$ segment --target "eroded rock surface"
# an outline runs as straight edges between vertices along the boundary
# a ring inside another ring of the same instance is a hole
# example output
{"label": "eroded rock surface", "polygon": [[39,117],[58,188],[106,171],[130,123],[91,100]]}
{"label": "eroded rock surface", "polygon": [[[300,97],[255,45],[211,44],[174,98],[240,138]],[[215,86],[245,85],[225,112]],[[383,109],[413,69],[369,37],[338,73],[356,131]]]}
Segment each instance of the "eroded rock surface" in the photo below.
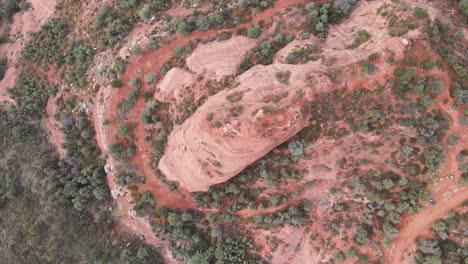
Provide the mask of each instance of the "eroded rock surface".
{"label": "eroded rock surface", "polygon": [[187,59],[187,65],[190,69],[198,74],[206,73],[210,76],[213,75],[217,77],[234,74],[237,66],[241,61],[245,53],[257,45],[257,41],[251,38],[240,36],[236,36],[224,41],[215,41],[200,45]]}
{"label": "eroded rock surface", "polygon": [[[268,152],[294,135],[309,123],[309,112],[306,107],[315,93],[331,90],[332,85],[330,79],[322,73],[314,71],[312,67],[301,65],[278,65],[264,66],[258,65],[239,76],[236,80],[240,85],[232,89],[223,91],[213,96],[180,126],[176,127],[169,137],[166,151],[159,164],[159,168],[169,180],[178,181],[183,187],[192,192],[208,190],[209,186],[223,182],[233,177]],[[288,81],[278,79],[278,73],[284,74],[290,71],[290,76]]]}

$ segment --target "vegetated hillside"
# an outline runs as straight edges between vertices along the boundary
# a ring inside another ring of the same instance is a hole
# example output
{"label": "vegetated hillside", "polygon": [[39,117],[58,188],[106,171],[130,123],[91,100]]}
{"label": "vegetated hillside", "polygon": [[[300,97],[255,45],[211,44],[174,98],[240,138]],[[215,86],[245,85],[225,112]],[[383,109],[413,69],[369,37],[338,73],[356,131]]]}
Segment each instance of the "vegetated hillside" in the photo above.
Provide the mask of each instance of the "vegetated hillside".
{"label": "vegetated hillside", "polygon": [[[414,256],[417,263],[463,261],[457,234],[459,216],[450,213],[447,219],[436,221],[468,199],[467,174],[468,169],[466,129],[468,114],[466,55],[466,1],[362,1],[350,0],[318,1],[206,1],[116,0],[112,1],[59,1],[54,18],[42,22],[40,30],[31,35],[14,70],[6,73],[10,80],[17,70],[16,82],[0,100],[11,102],[9,113],[1,112],[0,211],[9,211],[0,221],[2,254],[11,262],[54,263],[58,262],[151,263],[163,262],[150,247],[119,235],[122,230],[139,236],[158,249],[167,263],[302,263],[379,262],[399,264]],[[60,159],[54,157],[38,122],[44,122],[53,133],[50,139],[59,150]],[[417,237],[423,235],[427,239],[418,244]],[[427,237],[434,222],[432,239]],[[3,59],[0,68],[9,67]]]}
{"label": "vegetated hillside", "polygon": [[[9,113],[2,109],[0,113],[0,146],[2,150],[0,154],[0,212],[2,216],[0,222],[0,255],[3,263],[162,263],[161,259],[154,250],[137,239],[116,234],[112,232],[109,225],[112,221],[109,214],[104,211],[100,212],[93,216],[78,211],[68,204],[60,204],[53,196],[57,179],[53,172],[57,166],[58,161],[53,148],[48,142],[47,133],[38,122],[30,121],[23,116]],[[99,207],[110,206],[103,202]],[[95,211],[97,207],[89,211]]]}

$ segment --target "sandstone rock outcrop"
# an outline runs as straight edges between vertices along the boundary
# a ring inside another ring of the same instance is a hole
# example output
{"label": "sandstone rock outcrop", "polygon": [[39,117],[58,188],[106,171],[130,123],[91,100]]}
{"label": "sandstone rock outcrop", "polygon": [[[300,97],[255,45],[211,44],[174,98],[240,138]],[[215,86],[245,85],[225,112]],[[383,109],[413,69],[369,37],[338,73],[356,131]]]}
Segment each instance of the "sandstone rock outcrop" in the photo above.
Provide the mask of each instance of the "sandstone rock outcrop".
{"label": "sandstone rock outcrop", "polygon": [[[263,156],[275,147],[293,136],[309,123],[309,112],[306,106],[308,101],[313,99],[315,93],[330,90],[332,85],[330,79],[322,73],[314,71],[314,67],[303,65],[285,65],[277,64],[267,66],[257,65],[235,79],[239,83],[235,88],[221,91],[210,98],[190,117],[181,125],[174,128],[169,137],[165,153],[159,163],[159,168],[169,180],[177,181],[190,192],[207,191],[210,186],[226,181]],[[291,77],[281,79],[285,74]]]}

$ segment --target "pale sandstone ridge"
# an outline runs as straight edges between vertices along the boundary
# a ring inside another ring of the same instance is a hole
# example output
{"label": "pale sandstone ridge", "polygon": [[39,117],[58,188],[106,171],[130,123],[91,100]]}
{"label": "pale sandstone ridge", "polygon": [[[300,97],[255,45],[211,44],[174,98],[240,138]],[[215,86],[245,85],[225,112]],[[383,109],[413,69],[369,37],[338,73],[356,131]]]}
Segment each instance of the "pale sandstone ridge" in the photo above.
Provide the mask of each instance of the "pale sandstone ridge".
{"label": "pale sandstone ridge", "polygon": [[209,75],[214,75],[217,77],[234,74],[237,66],[241,61],[245,53],[257,45],[256,40],[242,36],[236,36],[224,41],[215,41],[205,44],[199,45],[194,53],[189,56],[186,61],[187,65],[190,69],[198,74],[206,73]]}
{"label": "pale sandstone ridge", "polygon": [[[264,66],[258,65],[239,76],[236,80],[240,84],[233,89],[222,91],[208,99],[197,111],[180,126],[176,127],[170,135],[164,156],[160,159],[159,168],[169,180],[177,181],[190,192],[207,191],[210,186],[223,182],[235,176],[248,166],[277,146],[293,136],[309,123],[309,116],[305,106],[308,100],[312,100],[315,93],[329,91],[332,87],[330,79],[322,73],[315,72],[312,67],[305,65],[278,65]],[[291,72],[288,85],[282,82],[276,77],[276,72]],[[241,111],[235,110],[241,107]]]}
{"label": "pale sandstone ridge", "polygon": [[159,85],[159,89],[156,94],[156,98],[160,101],[165,102],[169,102],[172,97],[178,98],[180,97],[180,93],[184,88],[189,86],[194,83],[194,75],[180,68],[174,67],[166,73],[166,74]]}

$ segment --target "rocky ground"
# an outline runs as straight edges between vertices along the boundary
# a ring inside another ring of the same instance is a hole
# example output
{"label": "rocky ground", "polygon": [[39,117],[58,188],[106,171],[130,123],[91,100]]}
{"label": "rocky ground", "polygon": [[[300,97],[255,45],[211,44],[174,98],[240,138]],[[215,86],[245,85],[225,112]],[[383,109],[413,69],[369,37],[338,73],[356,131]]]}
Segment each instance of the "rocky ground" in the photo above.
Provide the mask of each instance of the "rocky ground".
{"label": "rocky ground", "polygon": [[[331,121],[324,120],[325,112],[321,95],[336,93],[343,98],[364,88],[375,93],[383,87],[375,106],[397,105],[388,82],[398,66],[387,61],[402,61],[406,56],[440,58],[434,51],[422,53],[424,33],[420,26],[397,36],[388,31],[389,18],[381,15],[381,8],[392,1],[359,1],[347,19],[328,28],[329,35],[324,41],[314,36],[300,36],[305,18],[292,6],[311,2],[303,0],[279,1],[272,7],[257,13],[250,22],[227,29],[213,29],[184,36],[159,34],[167,41],[159,49],[152,51],[147,48],[148,32],[159,29],[159,23],[134,26],[124,46],[113,52],[129,59],[124,72],[120,77],[123,85],[120,89],[111,88],[106,77],[89,75],[89,79],[101,86],[94,97],[89,99],[97,143],[106,158],[107,182],[116,204],[115,229],[141,235],[146,242],[163,250],[167,263],[178,263],[169,252],[169,243],[153,233],[149,217],[136,216],[131,190],[118,185],[116,176],[121,166],[126,166],[145,179],[133,186],[140,192],[150,192],[160,206],[211,213],[223,212],[224,208],[198,206],[192,195],[211,191],[218,186],[230,183],[245,172],[255,168],[271,155],[294,155],[291,144],[302,144],[301,139],[314,138],[302,147],[290,170],[298,171],[298,179],[280,179],[276,185],[269,186],[266,179],[256,179],[249,187],[262,189],[260,196],[269,198],[276,193],[286,194],[285,202],[277,206],[245,208],[231,212],[238,219],[244,231],[250,233],[260,255],[273,263],[319,263],[330,260],[336,250],[346,250],[352,245],[363,209],[369,202],[367,197],[348,187],[351,173],[341,163],[345,160],[364,164],[351,174],[372,170],[397,170],[388,161],[395,158],[399,141],[417,137],[417,130],[394,123],[375,132],[353,130],[356,123],[347,119],[346,105],[334,105],[336,114],[344,118]],[[452,76],[446,65],[426,72],[427,76],[437,76],[446,88],[434,98],[434,102],[428,110],[440,109],[449,120],[450,127],[446,134],[459,134],[458,143],[453,146],[443,143],[445,159],[441,167],[430,180],[427,188],[435,204],[423,202],[420,211],[413,215],[403,214],[398,234],[386,248],[379,244],[380,234],[356,251],[374,261],[381,260],[385,263],[410,263],[417,236],[429,236],[432,224],[449,211],[458,207],[468,199],[468,189],[459,183],[463,173],[458,168],[456,156],[468,147],[466,127],[458,121],[466,109],[466,105],[454,110],[449,90]],[[0,55],[8,58],[9,68],[0,84],[0,101],[11,101],[5,88],[13,84],[18,70],[13,66],[23,45],[28,39],[28,32],[36,32],[42,23],[54,13],[55,1],[31,1],[32,9],[16,15],[10,27],[10,34],[16,41],[1,46]],[[310,217],[315,220],[301,226],[287,225],[270,230],[255,227],[255,217],[279,212],[303,200],[312,202]],[[244,71],[239,66],[263,40],[269,40],[280,25],[286,25],[284,31],[294,35],[295,39],[275,51],[269,65],[256,65]],[[142,81],[140,94],[148,91],[150,99],[139,97],[123,119],[117,104],[128,96],[131,80],[160,70],[169,61],[175,65],[151,83]],[[123,123],[131,124],[135,150],[133,157],[124,161],[113,158],[109,146],[120,139],[116,135]],[[52,118],[56,109],[55,104],[64,94],[60,94],[48,100],[45,123],[57,148],[60,157],[64,157],[63,139]],[[406,3],[412,8],[418,6],[427,9],[429,19],[451,20],[441,10],[441,4],[419,0]],[[148,100],[155,100],[163,109],[158,112],[159,121],[154,124],[142,124],[139,116],[148,106]],[[336,207],[343,203],[356,205],[355,209],[343,216],[339,232],[329,236],[330,223],[338,221]],[[313,58],[301,63],[292,63],[289,55],[305,47],[314,47]],[[255,25],[260,22],[265,24],[258,38],[236,35],[236,31]],[[177,5],[165,13],[181,18],[191,15],[191,10]],[[167,137],[161,154],[156,156],[148,135],[158,139]],[[372,74],[363,73],[362,62],[377,53]],[[359,30],[365,30],[370,38],[351,49]],[[104,63],[112,52],[96,54],[95,64]],[[128,51],[137,43],[141,44],[143,52],[131,55]],[[183,46],[191,51],[175,59],[175,50]],[[214,39],[221,33],[233,34],[226,40]],[[359,112],[353,118],[357,120],[367,114]],[[50,81],[60,79],[49,71]],[[211,6],[205,3],[199,10],[209,10]],[[85,22],[92,14],[85,13],[82,18]],[[398,10],[409,17],[411,12]],[[336,135],[345,130],[350,132],[344,135]],[[467,44],[466,33],[461,43]],[[273,240],[281,241],[273,248]],[[345,191],[331,192],[342,187]],[[171,186],[172,181],[177,187],[175,191]],[[308,135],[318,130],[318,135]]]}

